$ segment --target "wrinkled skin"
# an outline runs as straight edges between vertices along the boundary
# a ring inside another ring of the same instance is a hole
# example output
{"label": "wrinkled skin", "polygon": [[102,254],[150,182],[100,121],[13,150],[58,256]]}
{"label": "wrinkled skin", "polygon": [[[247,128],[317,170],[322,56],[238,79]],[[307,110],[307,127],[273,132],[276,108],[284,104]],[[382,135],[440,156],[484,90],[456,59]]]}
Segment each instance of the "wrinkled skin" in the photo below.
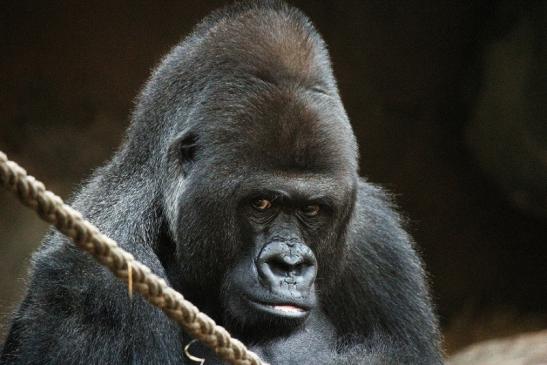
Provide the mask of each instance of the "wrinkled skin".
{"label": "wrinkled skin", "polygon": [[[359,177],[356,141],[339,96],[324,42],[304,15],[280,2],[267,1],[235,5],[213,13],[163,59],[140,95],[124,142],[111,161],[97,171],[74,198],[73,206],[116,241],[271,364],[442,364],[438,331],[420,261],[386,193]],[[1,364],[130,364],[190,364],[182,349],[191,339],[159,311],[138,297],[129,300],[125,286],[59,234],[52,230],[33,257],[31,277],[27,293],[14,317],[0,360]],[[195,343],[190,351],[206,358],[206,364],[220,363],[212,353]]]}

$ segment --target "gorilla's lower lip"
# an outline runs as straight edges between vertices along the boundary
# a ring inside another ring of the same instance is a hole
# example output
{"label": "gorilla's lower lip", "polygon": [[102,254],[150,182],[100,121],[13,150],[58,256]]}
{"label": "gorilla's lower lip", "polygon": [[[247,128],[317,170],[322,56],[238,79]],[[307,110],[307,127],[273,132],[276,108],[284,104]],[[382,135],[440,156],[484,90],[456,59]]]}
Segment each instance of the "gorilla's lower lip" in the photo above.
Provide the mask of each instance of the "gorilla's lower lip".
{"label": "gorilla's lower lip", "polygon": [[289,303],[277,304],[279,303],[268,303],[260,302],[247,298],[247,300],[251,306],[260,311],[265,312],[277,316],[297,319],[304,318],[308,315],[310,310],[301,306]]}
{"label": "gorilla's lower lip", "polygon": [[273,305],[273,308],[280,311],[285,312],[295,313],[296,312],[304,312],[306,311],[302,308],[291,305],[286,304],[284,305]]}

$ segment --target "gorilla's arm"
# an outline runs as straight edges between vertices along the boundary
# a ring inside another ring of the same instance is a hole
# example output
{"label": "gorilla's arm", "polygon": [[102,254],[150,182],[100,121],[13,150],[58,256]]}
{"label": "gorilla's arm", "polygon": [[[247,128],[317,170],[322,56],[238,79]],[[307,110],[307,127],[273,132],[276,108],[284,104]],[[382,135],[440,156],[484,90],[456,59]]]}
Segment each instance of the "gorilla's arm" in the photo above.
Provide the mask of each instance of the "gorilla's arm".
{"label": "gorilla's arm", "polygon": [[[43,250],[34,256],[34,270],[26,296],[16,314],[0,360],[0,364],[116,364],[120,363],[143,364],[180,364],[182,360],[177,327],[165,315],[144,301],[140,296],[136,295],[129,299],[126,287],[109,272],[102,268],[55,233],[51,237]],[[150,256],[147,260],[151,265]]]}
{"label": "gorilla's arm", "polygon": [[360,364],[442,364],[437,323],[432,311],[432,306],[421,262],[414,249],[412,240],[401,226],[400,218],[394,210],[387,195],[380,189],[369,184],[362,180],[359,184],[355,213],[350,224],[348,235],[349,248],[344,273],[340,276],[335,288],[324,301],[323,307],[339,334],[346,337],[346,343],[342,345],[340,359],[337,363]]}

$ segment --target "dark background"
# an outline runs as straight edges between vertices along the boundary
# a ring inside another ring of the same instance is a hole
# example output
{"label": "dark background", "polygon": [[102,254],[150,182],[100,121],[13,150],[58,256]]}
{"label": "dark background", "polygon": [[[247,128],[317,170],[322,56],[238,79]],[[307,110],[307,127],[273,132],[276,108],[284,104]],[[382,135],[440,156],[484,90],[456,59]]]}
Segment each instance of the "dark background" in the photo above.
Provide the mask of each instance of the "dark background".
{"label": "dark background", "polygon": [[[547,106],[547,1],[428,1],[354,0],[350,1],[293,1],[312,19],[328,43],[343,100],[361,146],[361,173],[395,193],[427,265],[449,352],[480,339],[547,327]],[[135,98],[151,69],[172,46],[187,33],[198,20],[225,1],[177,1],[40,2],[20,1],[4,2],[0,17],[0,148],[65,199],[94,168],[107,160],[119,143]],[[22,295],[30,256],[48,227],[5,192],[0,192],[0,319],[2,323]]]}

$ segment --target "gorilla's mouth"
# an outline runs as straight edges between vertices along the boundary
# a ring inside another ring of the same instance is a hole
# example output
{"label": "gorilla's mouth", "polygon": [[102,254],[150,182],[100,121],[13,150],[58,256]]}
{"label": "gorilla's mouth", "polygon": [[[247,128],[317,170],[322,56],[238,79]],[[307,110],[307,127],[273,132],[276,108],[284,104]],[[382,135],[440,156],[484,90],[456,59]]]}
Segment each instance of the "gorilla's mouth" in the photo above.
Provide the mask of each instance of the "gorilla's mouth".
{"label": "gorilla's mouth", "polygon": [[251,307],[258,311],[279,317],[289,318],[294,319],[303,319],[307,317],[311,309],[310,307],[301,304],[291,303],[267,303],[246,298]]}

